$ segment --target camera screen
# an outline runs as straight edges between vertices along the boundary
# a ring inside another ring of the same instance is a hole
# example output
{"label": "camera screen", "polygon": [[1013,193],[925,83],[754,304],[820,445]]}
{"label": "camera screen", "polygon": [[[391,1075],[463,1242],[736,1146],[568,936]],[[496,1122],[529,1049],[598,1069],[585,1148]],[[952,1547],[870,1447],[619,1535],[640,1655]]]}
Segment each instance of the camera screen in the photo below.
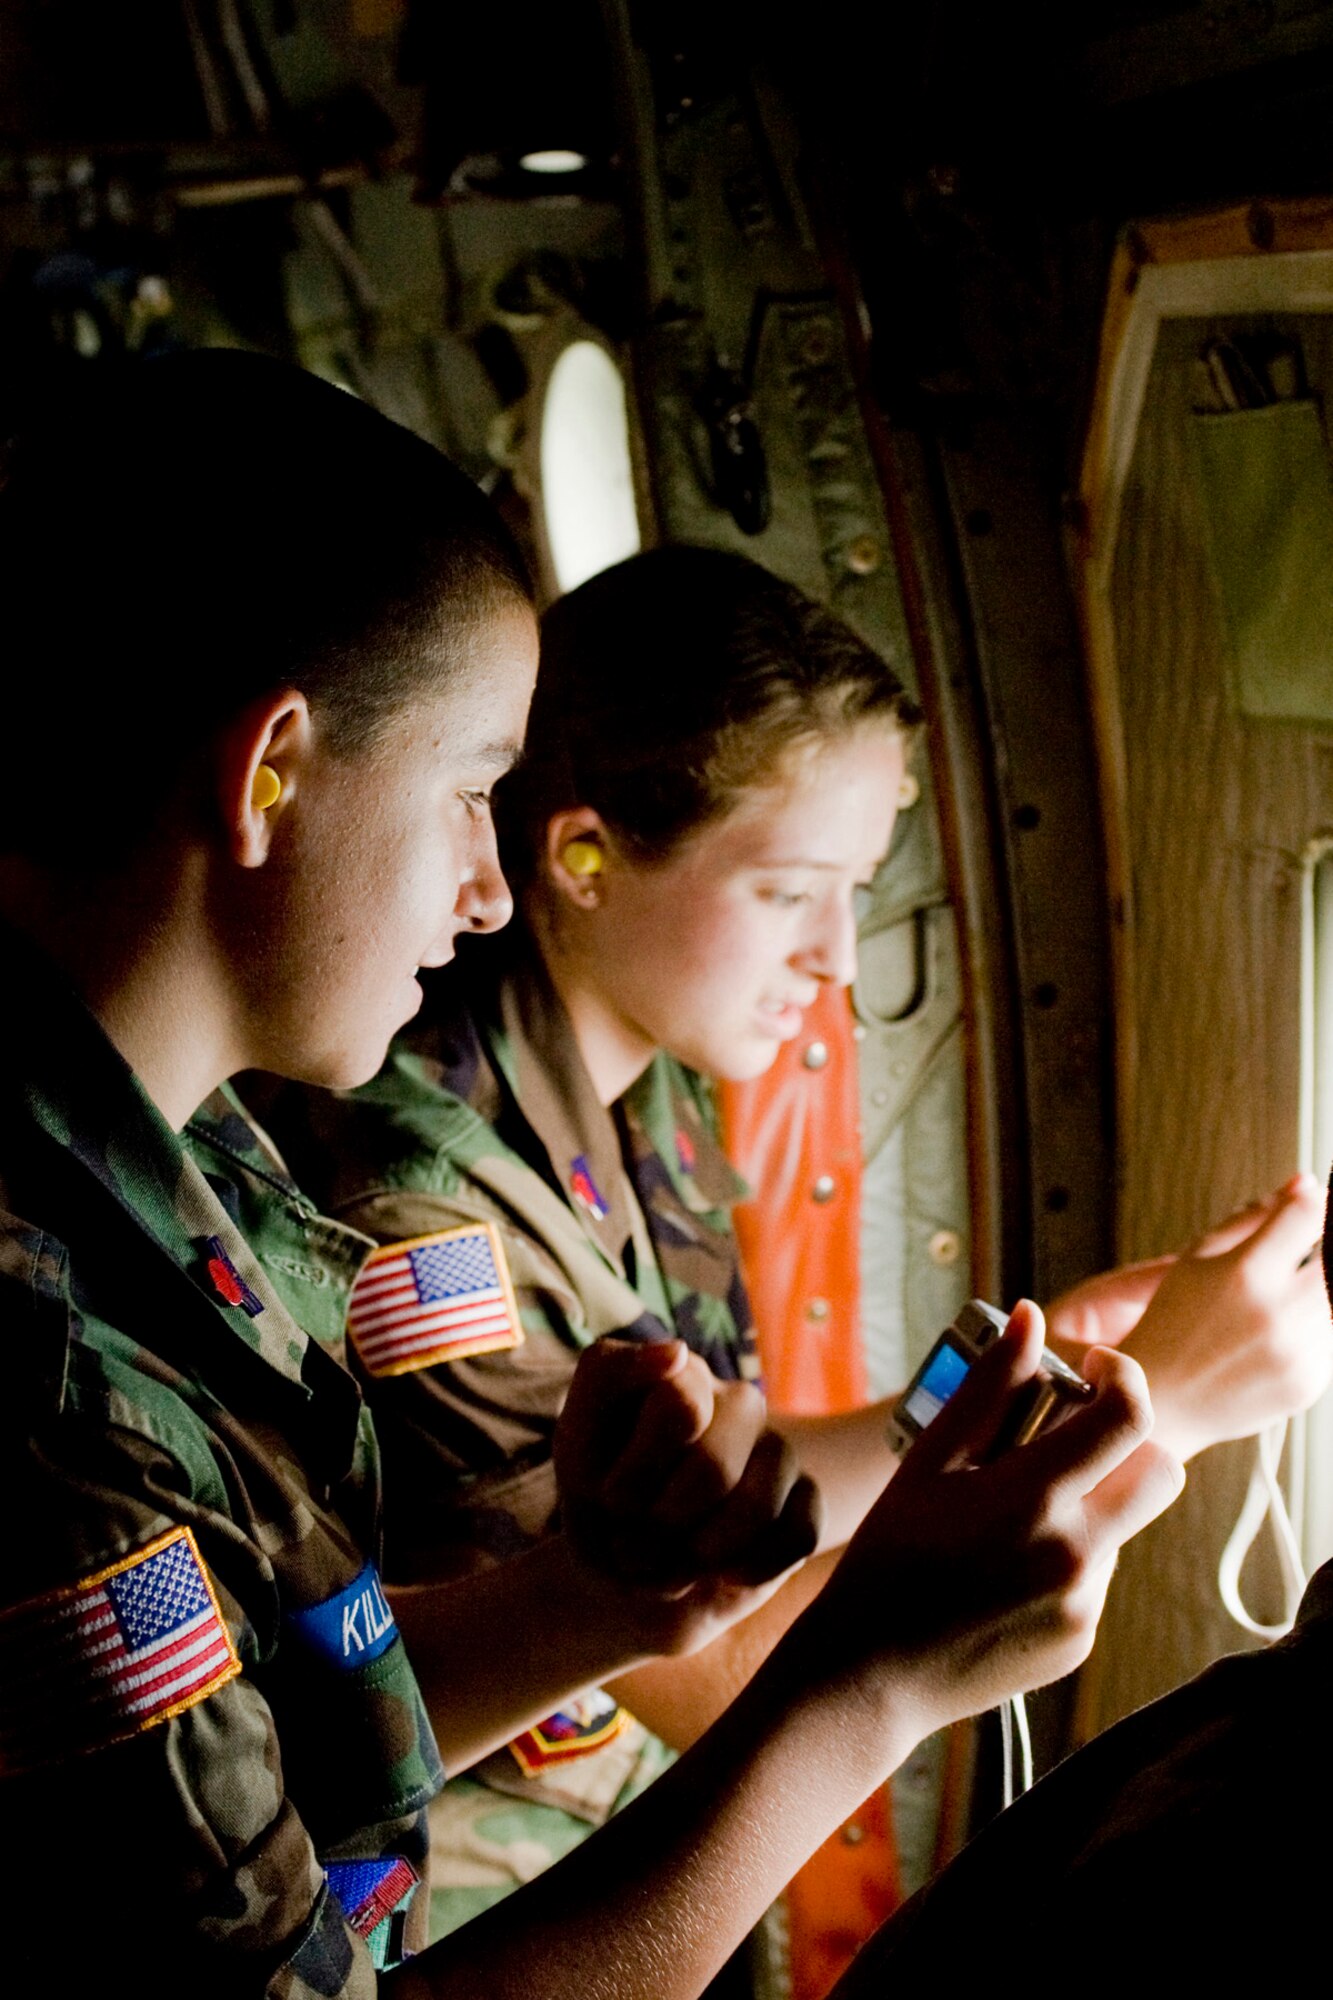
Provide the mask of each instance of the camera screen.
{"label": "camera screen", "polygon": [[939,1341],[903,1400],[901,1409],[921,1430],[925,1428],[962,1383],[971,1365],[969,1358],[945,1338]]}

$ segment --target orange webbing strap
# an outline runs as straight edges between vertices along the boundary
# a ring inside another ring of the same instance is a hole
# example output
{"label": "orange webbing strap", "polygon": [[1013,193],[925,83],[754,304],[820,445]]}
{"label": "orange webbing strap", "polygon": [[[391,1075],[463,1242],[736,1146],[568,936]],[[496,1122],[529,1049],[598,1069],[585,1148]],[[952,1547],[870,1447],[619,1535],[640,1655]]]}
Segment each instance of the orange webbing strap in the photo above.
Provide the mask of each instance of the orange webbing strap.
{"label": "orange webbing strap", "polygon": [[861,1810],[822,1845],[790,1883],[785,1895],[790,1943],[792,2000],[824,2000],[860,1949],[900,1904],[896,1854],[886,1787],[869,1798]]}
{"label": "orange webbing strap", "polygon": [[[722,1086],[723,1135],[729,1155],[756,1194],[735,1212],[742,1262],[754,1309],[768,1398],[775,1408],[804,1414],[839,1413],[869,1400],[859,1325],[861,1168],[856,1053],[848,993],[828,988],[807,1014],[800,1037],[783,1047],[772,1069],[751,1084]],[[820,1848],[786,1890],[793,2000],[823,2000],[860,1947],[901,1901],[888,1797],[880,1791]]]}
{"label": "orange webbing strap", "polygon": [[754,1309],[769,1401],[778,1409],[801,1414],[838,1413],[864,1404],[868,1395],[859,1331],[859,1246],[861,1171],[856,1056],[851,1009],[847,992],[829,988],[807,1013],[800,1036],[782,1047],[773,1068],[752,1083],[721,1087],[724,1141],[729,1155],[757,1196],[735,1210],[741,1257]]}

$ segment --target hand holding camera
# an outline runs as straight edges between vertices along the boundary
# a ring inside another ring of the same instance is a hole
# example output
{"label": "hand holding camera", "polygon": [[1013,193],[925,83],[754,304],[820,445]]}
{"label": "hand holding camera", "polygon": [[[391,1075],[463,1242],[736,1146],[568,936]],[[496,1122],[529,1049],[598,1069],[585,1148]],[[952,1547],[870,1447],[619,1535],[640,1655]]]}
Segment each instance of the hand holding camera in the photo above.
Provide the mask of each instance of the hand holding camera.
{"label": "hand holding camera", "polygon": [[[965,1380],[972,1367],[1005,1331],[1009,1317],[980,1299],[967,1302],[949,1327],[937,1340],[895,1406],[889,1428],[889,1443],[901,1457]],[[1029,1385],[1017,1394],[996,1449],[1025,1444],[1093,1394],[1091,1385],[1049,1347],[1043,1347],[1039,1370]]]}
{"label": "hand holding camera", "polygon": [[896,1733],[910,1715],[913,1739],[1074,1669],[1089,1651],[1118,1548],[1176,1498],[1185,1477],[1178,1461],[1148,1438],[1153,1421],[1143,1373],[1133,1361],[1107,1350],[1090,1350],[1085,1368],[1092,1393],[1061,1410],[1061,1421],[1013,1449],[1015,1408],[1031,1410],[1046,1372],[1041,1311],[1025,1301],[964,1368],[956,1388],[928,1419],[893,1480],[858,1532],[820,1599],[797,1628],[823,1676],[849,1677],[866,1692],[875,1685],[887,1696],[886,1726]]}

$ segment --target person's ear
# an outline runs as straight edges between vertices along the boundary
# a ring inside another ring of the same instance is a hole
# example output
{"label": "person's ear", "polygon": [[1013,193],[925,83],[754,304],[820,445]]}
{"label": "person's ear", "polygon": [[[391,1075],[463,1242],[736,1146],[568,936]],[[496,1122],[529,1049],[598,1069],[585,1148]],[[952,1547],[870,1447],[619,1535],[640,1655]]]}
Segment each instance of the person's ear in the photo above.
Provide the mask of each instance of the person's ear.
{"label": "person's ear", "polygon": [[585,910],[596,907],[602,896],[606,873],[612,859],[612,844],[601,817],[591,808],[578,807],[565,810],[552,816],[546,828],[545,867],[547,876],[557,892],[576,907]]}
{"label": "person's ear", "polygon": [[311,718],[305,695],[286,687],[259,697],[233,718],[221,736],[217,765],[218,802],[232,858],[240,867],[260,867],[269,855],[276,830],[295,799],[314,742]]}

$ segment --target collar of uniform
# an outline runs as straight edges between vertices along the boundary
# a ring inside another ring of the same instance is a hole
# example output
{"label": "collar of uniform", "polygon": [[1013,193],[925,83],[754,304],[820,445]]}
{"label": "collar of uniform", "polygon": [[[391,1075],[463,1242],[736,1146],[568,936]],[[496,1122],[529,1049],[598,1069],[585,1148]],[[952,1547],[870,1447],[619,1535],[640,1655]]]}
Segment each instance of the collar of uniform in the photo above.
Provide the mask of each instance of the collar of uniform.
{"label": "collar of uniform", "polygon": [[749,1198],[752,1190],[725,1155],[715,1135],[708,1084],[667,1055],[659,1054],[621,1100],[632,1140],[636,1129],[642,1133],[651,1151],[661,1160],[681,1201],[692,1213],[711,1216]]}
{"label": "collar of uniform", "polygon": [[[302,1375],[308,1338],[293,1319],[219,1200],[114,1046],[59,971],[26,942],[19,942],[3,1004],[6,1019],[0,1039],[12,1088],[6,1095],[22,1104],[21,1120],[30,1127],[30,1143],[12,1123],[4,1141],[15,1160],[19,1190],[29,1178],[36,1186],[81,1175],[97,1183],[114,1208],[160,1256],[156,1268],[170,1264],[232,1332],[308,1397],[311,1392]],[[239,1276],[264,1307],[255,1317],[223,1301],[209,1281],[207,1244],[217,1237]]]}
{"label": "collar of uniform", "polygon": [[[624,1275],[623,1252],[632,1227],[620,1139],[612,1113],[601,1104],[579,1049],[569,1018],[532,940],[525,936],[502,976],[498,991],[498,1033],[490,1037],[490,1055],[508,1084],[527,1123],[546,1150],[555,1182],[578,1216],[586,1233],[619,1275]],[[574,1188],[580,1162],[607,1212],[599,1218]]]}
{"label": "collar of uniform", "polygon": [[[68,1368],[72,1308],[68,1288],[68,1258],[63,1246],[38,1229],[0,1207],[0,1287],[4,1295],[4,1322],[10,1337],[6,1346],[6,1367],[12,1390],[23,1384],[42,1384],[47,1397],[57,1408],[63,1401]],[[4,1400],[3,1415],[28,1421],[27,1396],[15,1393]]]}
{"label": "collar of uniform", "polygon": [[366,1258],[375,1247],[373,1239],[319,1212],[294,1181],[278,1148],[243,1106],[229,1085],[222,1085],[193,1115],[183,1136],[186,1147],[211,1184],[221,1180],[220,1198],[229,1210],[236,1204],[234,1219],[300,1328],[341,1357],[348,1300]]}

